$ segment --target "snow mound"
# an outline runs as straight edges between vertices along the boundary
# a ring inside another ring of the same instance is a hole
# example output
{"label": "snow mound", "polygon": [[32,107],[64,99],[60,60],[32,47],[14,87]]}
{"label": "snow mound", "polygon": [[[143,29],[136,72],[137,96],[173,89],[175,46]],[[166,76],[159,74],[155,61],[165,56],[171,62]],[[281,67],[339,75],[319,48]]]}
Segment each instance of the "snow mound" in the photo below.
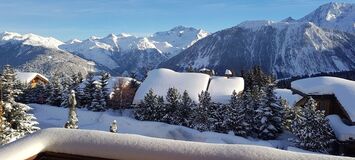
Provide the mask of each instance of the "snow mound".
{"label": "snow mound", "polygon": [[298,101],[302,99],[302,96],[301,96],[297,94],[292,94],[292,91],[288,89],[275,89],[274,91],[277,97],[281,97],[281,98],[286,100],[289,105],[293,107]]}
{"label": "snow mound", "polygon": [[347,113],[351,119],[352,122],[355,122],[355,104],[353,100],[354,100],[355,96],[355,82],[353,81],[335,77],[329,77],[325,76],[323,77],[319,77],[309,78],[298,80],[292,82],[291,85],[292,88],[302,92],[309,95],[326,95],[333,94],[342,105]]}
{"label": "snow mound", "polygon": [[355,126],[351,126],[344,124],[340,117],[337,115],[331,115],[327,116],[327,120],[328,118],[329,120],[330,125],[334,132],[338,140],[343,141],[351,140],[355,139]]}
{"label": "snow mound", "polygon": [[208,92],[209,92],[211,96],[211,100],[214,102],[224,103],[224,104],[228,103],[232,94],[234,90],[238,93],[243,91],[244,89],[244,79],[240,77],[233,77],[229,78],[225,77],[212,77],[209,85]]}
{"label": "snow mound", "polygon": [[299,153],[258,146],[246,145],[211,144],[160,139],[128,134],[118,134],[100,131],[78,130],[70,129],[53,128],[42,130],[15,142],[0,148],[0,156],[3,160],[26,159],[44,151],[88,156],[105,158],[135,160],[139,159],[152,160],[168,159],[172,160],[191,159],[202,159],[206,160],[219,159],[271,159],[275,160],[282,159],[295,159],[299,160],[306,159],[351,159],[344,157],[328,156],[324,155]]}
{"label": "snow mound", "polygon": [[165,98],[167,92],[169,88],[175,87],[181,94],[186,90],[190,96],[193,101],[198,102],[198,95],[202,91],[206,91],[208,84],[210,76],[205,74],[199,73],[182,73],[176,72],[172,70],[161,68],[163,69],[156,69],[149,72],[147,77],[142,83],[138,89],[134,98],[133,103],[137,104],[143,100],[145,95],[149,92],[150,89],[153,89],[154,93],[160,96],[164,96]]}

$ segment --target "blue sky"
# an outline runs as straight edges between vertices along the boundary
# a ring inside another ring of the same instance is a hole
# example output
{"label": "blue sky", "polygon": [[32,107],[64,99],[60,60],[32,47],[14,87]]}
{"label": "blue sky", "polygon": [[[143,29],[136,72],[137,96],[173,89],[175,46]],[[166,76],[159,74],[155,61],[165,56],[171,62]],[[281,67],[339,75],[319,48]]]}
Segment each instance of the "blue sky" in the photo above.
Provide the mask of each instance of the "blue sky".
{"label": "blue sky", "polygon": [[[84,39],[92,35],[101,36],[105,36],[110,33],[119,33],[123,32],[141,36],[148,35],[157,31],[163,31],[168,30],[178,25],[190,26],[203,29],[212,32],[234,26],[245,20],[258,20],[263,19],[280,20],[290,16],[296,19],[300,18],[309,13],[321,5],[332,1],[324,0],[1,0],[0,9],[0,31],[10,31],[22,33],[33,33],[45,36],[52,36],[64,41],[74,38]],[[350,3],[355,0],[333,0],[333,2],[345,2]]]}

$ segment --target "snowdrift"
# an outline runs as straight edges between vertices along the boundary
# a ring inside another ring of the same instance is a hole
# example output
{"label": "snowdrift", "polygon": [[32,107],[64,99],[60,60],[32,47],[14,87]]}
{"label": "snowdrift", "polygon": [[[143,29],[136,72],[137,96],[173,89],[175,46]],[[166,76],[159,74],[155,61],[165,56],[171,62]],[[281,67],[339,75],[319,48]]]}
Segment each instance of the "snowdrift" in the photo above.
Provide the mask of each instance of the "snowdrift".
{"label": "snowdrift", "polygon": [[348,114],[352,121],[353,122],[355,122],[355,105],[354,101],[355,95],[355,81],[348,80],[340,78],[323,76],[325,77],[319,77],[309,78],[298,80],[292,82],[291,85],[292,88],[302,92],[309,95],[319,95],[334,94],[338,101],[341,103],[345,110]]}
{"label": "snowdrift", "polygon": [[25,159],[45,151],[70,154],[80,155],[104,158],[131,160],[139,160],[143,159],[148,160],[199,160],[197,159],[210,160],[220,159],[227,160],[231,159],[248,160],[264,159],[281,160],[285,159],[294,160],[304,160],[313,159],[324,160],[351,159],[346,157],[340,157],[316,154],[310,154],[285,151],[266,147],[247,145],[210,144],[203,143],[161,139],[129,134],[119,134],[100,131],[78,130],[58,128],[51,128],[42,130],[15,142],[4,146],[0,148],[0,156],[2,160]]}
{"label": "snowdrift", "polygon": [[150,89],[153,89],[154,93],[160,96],[164,96],[165,98],[167,92],[169,88],[175,87],[182,94],[186,90],[190,96],[193,101],[198,102],[198,95],[202,91],[206,91],[208,84],[210,76],[205,74],[199,73],[181,73],[177,72],[167,69],[156,69],[149,72],[147,77],[142,83],[135,95],[133,103],[137,104],[144,99],[144,96],[148,93]]}
{"label": "snowdrift", "polygon": [[244,89],[244,79],[240,77],[233,77],[229,78],[225,77],[219,77],[215,76],[217,77],[212,77],[209,85],[208,92],[210,93],[211,97],[211,101],[215,102],[224,103],[228,103],[232,94],[234,90],[238,93],[243,91]]}

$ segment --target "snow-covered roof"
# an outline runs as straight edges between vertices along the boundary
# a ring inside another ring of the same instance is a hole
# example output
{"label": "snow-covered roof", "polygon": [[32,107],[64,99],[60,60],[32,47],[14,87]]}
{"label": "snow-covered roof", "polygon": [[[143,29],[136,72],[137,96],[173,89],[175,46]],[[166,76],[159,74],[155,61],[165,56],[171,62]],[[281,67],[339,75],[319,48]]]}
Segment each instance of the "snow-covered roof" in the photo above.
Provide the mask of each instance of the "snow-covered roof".
{"label": "snow-covered roof", "polygon": [[147,77],[142,83],[136,93],[133,103],[137,104],[144,99],[144,96],[148,93],[150,89],[153,89],[154,93],[160,96],[166,96],[168,89],[173,87],[177,89],[181,94],[186,90],[189,94],[192,100],[198,103],[198,94],[207,89],[208,83],[210,76],[205,74],[199,73],[182,73],[176,72],[172,70],[162,68],[160,69],[156,69],[149,72]]}
{"label": "snow-covered roof", "polygon": [[354,101],[355,97],[355,81],[348,80],[340,78],[335,77],[331,77],[323,76],[325,77],[320,77],[308,78],[294,81],[291,83],[291,87],[308,95],[321,95],[334,94],[337,99],[341,104],[349,116],[352,122],[355,122],[355,105]]}
{"label": "snow-covered roof", "polygon": [[293,94],[291,90],[287,89],[275,89],[274,91],[276,95],[276,96],[281,97],[281,98],[286,100],[288,104],[289,105],[293,107],[298,101],[302,99],[302,96],[301,96],[297,94]]}
{"label": "snow-covered roof", "polygon": [[208,92],[209,92],[211,96],[211,100],[214,102],[224,103],[228,103],[232,94],[234,90],[238,93],[244,90],[244,79],[240,77],[233,77],[229,78],[225,77],[215,76],[213,77],[212,77],[209,85]]}
{"label": "snow-covered roof", "polygon": [[206,68],[202,68],[198,71],[203,72],[207,72],[212,71],[210,69]]}
{"label": "snow-covered roof", "polygon": [[225,75],[232,75],[232,72],[228,69],[225,70]]}
{"label": "snow-covered roof", "polygon": [[337,115],[331,115],[327,116],[327,118],[329,121],[330,125],[334,132],[337,139],[341,141],[346,141],[350,139],[350,138],[354,140],[355,140],[355,126],[351,126],[344,124],[340,117]]}
{"label": "snow-covered roof", "polygon": [[17,80],[23,83],[29,83],[37,76],[38,76],[47,81],[49,80],[44,76],[41,74],[33,72],[16,72],[16,80]]}
{"label": "snow-covered roof", "polygon": [[315,159],[322,160],[351,159],[347,157],[334,156],[318,154],[310,154],[287,151],[266,147],[250,145],[222,144],[213,144],[162,139],[129,134],[109,133],[111,132],[56,128],[51,128],[38,131],[36,133],[4,146],[0,147],[0,156],[2,160],[27,159],[42,152],[52,152],[79,155],[104,158],[134,160],[140,159],[151,160],[163,160],[168,159],[172,160],[191,159],[197,159],[209,160],[222,159],[226,160],[239,159],[247,160],[256,159],[266,159],[281,160],[286,158],[290,160],[302,160]]}

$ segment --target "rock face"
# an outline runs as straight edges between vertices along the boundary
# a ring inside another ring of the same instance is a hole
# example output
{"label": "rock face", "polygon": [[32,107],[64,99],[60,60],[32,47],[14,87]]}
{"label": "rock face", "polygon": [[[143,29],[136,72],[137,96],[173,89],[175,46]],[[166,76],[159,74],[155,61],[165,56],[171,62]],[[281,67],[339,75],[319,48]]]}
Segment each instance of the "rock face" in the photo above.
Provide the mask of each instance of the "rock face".
{"label": "rock face", "polygon": [[[214,33],[199,41],[176,56],[158,66],[179,70],[183,70],[191,66],[195,68],[209,67],[215,69],[218,73],[222,74],[225,69],[231,69],[237,72],[248,69],[255,65],[260,65],[264,71],[271,73],[280,78],[296,75],[313,74],[311,73],[351,70],[355,69],[355,37],[348,25],[347,19],[351,18],[353,24],[355,16],[348,16],[353,14],[355,8],[351,5],[345,4],[331,3],[322,6],[315,11],[300,20],[295,20],[288,18],[279,22],[267,21],[247,21],[242,23],[237,26]],[[334,15],[329,21],[323,23],[324,12]],[[339,8],[338,13],[330,8]],[[337,31],[338,26],[345,26]],[[318,16],[318,20],[314,19]]]}

